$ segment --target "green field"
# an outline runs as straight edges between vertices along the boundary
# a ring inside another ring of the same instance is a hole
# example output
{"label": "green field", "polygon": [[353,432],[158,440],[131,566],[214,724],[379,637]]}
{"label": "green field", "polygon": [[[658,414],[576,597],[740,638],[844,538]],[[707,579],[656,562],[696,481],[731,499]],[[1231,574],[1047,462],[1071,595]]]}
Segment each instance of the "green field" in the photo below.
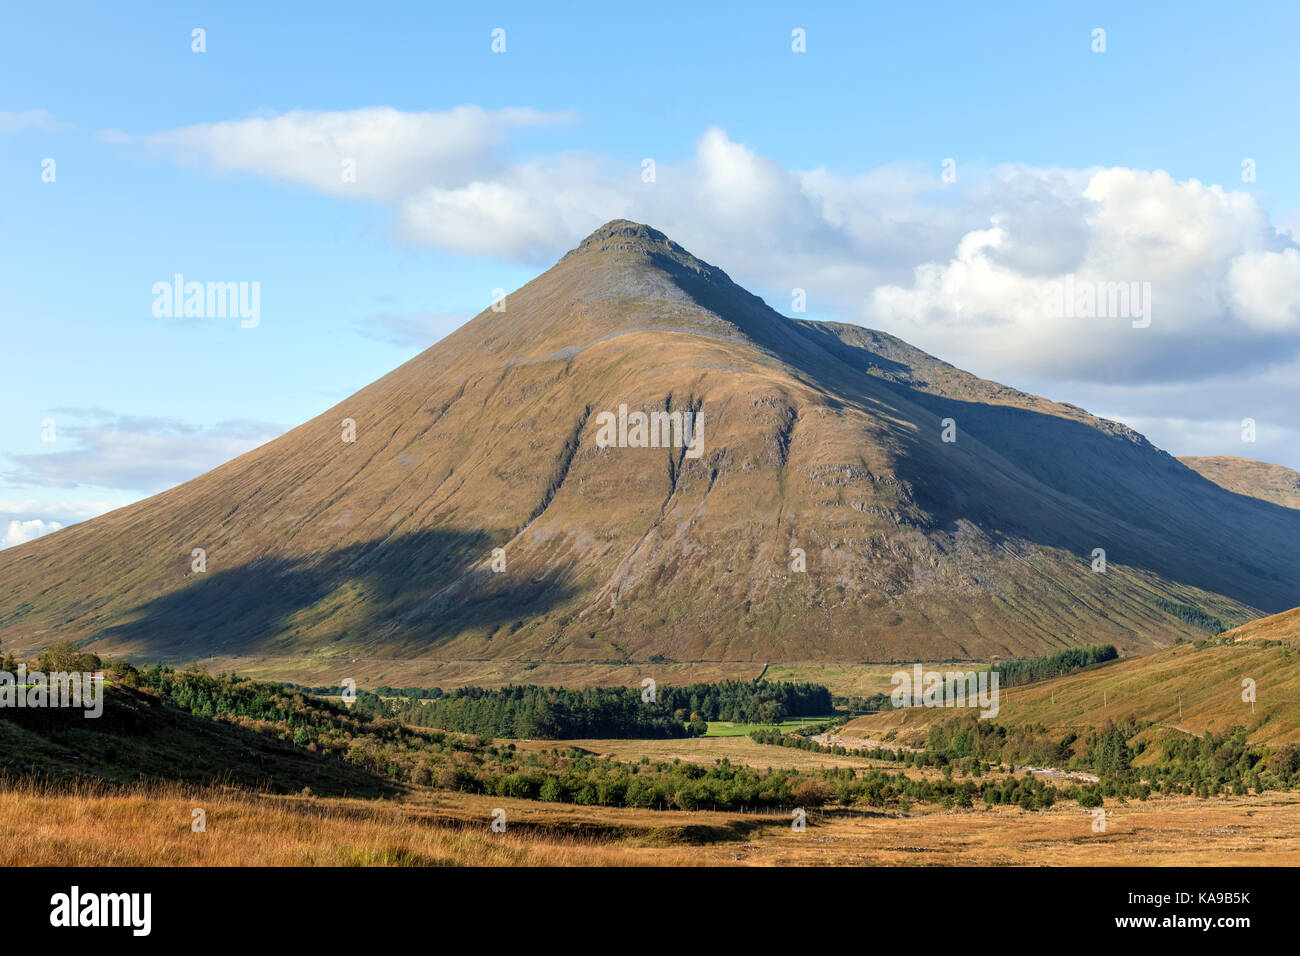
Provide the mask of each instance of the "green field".
{"label": "green field", "polygon": [[789,732],[799,727],[809,724],[832,719],[838,715],[825,715],[826,716],[792,718],[775,724],[749,723],[736,723],[725,721],[709,721],[706,737],[736,737],[747,736],[751,731],[759,729]]}

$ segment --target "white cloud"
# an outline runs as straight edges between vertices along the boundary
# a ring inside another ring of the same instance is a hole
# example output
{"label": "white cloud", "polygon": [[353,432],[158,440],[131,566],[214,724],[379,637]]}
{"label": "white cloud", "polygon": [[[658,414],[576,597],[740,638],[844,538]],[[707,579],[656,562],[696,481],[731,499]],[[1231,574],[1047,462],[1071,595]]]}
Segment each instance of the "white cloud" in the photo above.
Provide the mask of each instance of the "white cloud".
{"label": "white cloud", "polygon": [[451,188],[436,186],[421,190],[402,200],[397,207],[401,235],[422,245],[442,247],[463,253],[496,255],[520,262],[542,263],[555,258],[596,226],[631,209],[619,186],[615,167],[587,156],[561,155],[530,164],[514,165],[490,179],[479,178]]}
{"label": "white cloud", "polygon": [[1234,309],[1248,325],[1258,330],[1268,332],[1300,331],[1300,249],[1286,248],[1281,253],[1269,251],[1246,253],[1232,260],[1228,274],[1228,283]]}
{"label": "white cloud", "polygon": [[0,549],[5,548],[26,542],[61,528],[61,524],[57,522],[48,522],[34,519],[25,521],[13,520],[8,521],[7,530],[0,542]]}
{"label": "white cloud", "polygon": [[[963,187],[945,189],[937,172],[897,165],[850,177],[822,170],[790,171],[712,128],[700,138],[693,156],[679,165],[658,165],[654,184],[640,182],[640,167],[570,155],[521,164],[457,188],[424,190],[396,204],[404,236],[427,245],[545,265],[602,222],[619,216],[649,222],[706,259],[722,265],[739,281],[777,294],[777,308],[792,288],[806,289],[810,312],[886,329],[946,359],[1013,382],[1031,375],[1100,382],[1194,381],[1227,371],[1257,370],[1300,352],[1300,252],[1251,196],[1156,171],[1035,169],[1021,166],[963,170]],[[1149,309],[1074,318],[1051,314],[1046,303],[1068,282],[1107,289],[1120,282],[1150,293]],[[1150,311],[1151,325],[1134,329],[1132,320]]]}
{"label": "white cloud", "polygon": [[[566,122],[571,115],[526,109],[485,110],[476,106],[460,106],[448,111],[408,113],[384,106],[345,111],[297,111],[191,126],[178,130],[130,138],[168,152],[183,164],[208,164],[216,171],[245,173],[303,186],[331,196],[393,201],[431,185],[454,187],[503,168],[495,155],[511,131]],[[344,161],[354,163],[355,182],[344,179]],[[122,141],[121,132],[105,131],[111,141]]]}
{"label": "white cloud", "polygon": [[85,500],[81,499],[61,500],[32,499],[0,500],[0,529],[8,527],[0,548],[15,545],[77,522],[101,515],[138,499],[139,495],[119,494],[112,497],[116,500]]}
{"label": "white cloud", "polygon": [[[1252,197],[1192,181],[1178,182],[1165,173],[1112,169],[1094,171],[1081,191],[1064,178],[1029,211],[1012,203],[992,216],[988,227],[967,232],[948,260],[917,265],[911,282],[874,289],[862,319],[890,329],[921,347],[978,362],[987,373],[1008,376],[1049,373],[1064,378],[1110,382],[1190,381],[1231,370],[1259,369],[1300,351],[1296,311],[1300,300],[1294,278],[1300,274],[1300,253],[1275,229]],[[1071,318],[1053,314],[1047,305],[1054,290],[1133,282],[1150,284],[1150,326],[1134,329],[1131,315],[1105,313]],[[1083,237],[1073,254],[1060,256],[1052,269],[1034,271],[1009,252],[1038,230],[1029,220],[1054,224]]]}
{"label": "white cloud", "polygon": [[195,477],[285,432],[284,426],[252,421],[228,421],[205,427],[159,417],[118,415],[98,409],[55,409],[63,415],[94,419],[87,424],[59,423],[58,444],[72,447],[39,454],[12,454],[7,457],[17,468],[3,476],[10,484],[33,487],[93,487],[154,493]]}

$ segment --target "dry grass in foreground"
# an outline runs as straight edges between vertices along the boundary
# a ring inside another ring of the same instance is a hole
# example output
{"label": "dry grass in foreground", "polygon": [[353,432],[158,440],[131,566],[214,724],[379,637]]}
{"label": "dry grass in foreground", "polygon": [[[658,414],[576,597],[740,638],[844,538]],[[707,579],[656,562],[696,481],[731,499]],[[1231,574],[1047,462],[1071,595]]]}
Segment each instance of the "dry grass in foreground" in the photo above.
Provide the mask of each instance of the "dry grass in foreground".
{"label": "dry grass in foreground", "polygon": [[[1210,801],[1169,797],[1107,807],[1106,832],[1094,832],[1092,814],[1071,803],[1032,813],[1009,807],[946,812],[926,807],[907,816],[893,811],[835,811],[810,814],[807,832],[792,833],[788,814],[660,811],[551,804],[423,790],[404,802],[276,796],[229,789],[137,786],[117,790],[93,784],[55,790],[24,782],[0,785],[0,825],[8,836],[0,849],[0,865],[151,866],[356,866],[913,865],[1029,866],[1038,865],[1300,865],[1300,795],[1275,793]],[[508,810],[509,828],[505,834],[491,834],[487,822],[498,805]],[[207,833],[190,831],[191,811],[198,806],[207,811]]]}
{"label": "dry grass in foreground", "polygon": [[[436,814],[430,802],[420,805],[357,799],[288,798],[231,789],[139,785],[121,789],[92,784],[53,788],[27,781],[0,785],[0,829],[7,835],[0,847],[0,866],[45,865],[72,866],[613,866],[645,864],[690,865],[685,853],[651,847],[635,848],[582,836],[539,836],[535,829],[493,834],[486,825],[490,808],[473,821]],[[191,831],[193,809],[206,811],[206,832]]]}
{"label": "dry grass in foreground", "polygon": [[1300,866],[1300,797],[1294,794],[1268,794],[1203,801],[1192,797],[1157,798],[1106,807],[1105,832],[1093,831],[1094,815],[1072,803],[1062,803],[1044,811],[1027,812],[1014,807],[952,811],[931,809],[905,816],[882,812],[812,817],[807,832],[798,835],[787,828],[765,832],[761,840],[735,847],[715,846],[701,849],[708,863],[782,866],[823,865],[915,866]]}

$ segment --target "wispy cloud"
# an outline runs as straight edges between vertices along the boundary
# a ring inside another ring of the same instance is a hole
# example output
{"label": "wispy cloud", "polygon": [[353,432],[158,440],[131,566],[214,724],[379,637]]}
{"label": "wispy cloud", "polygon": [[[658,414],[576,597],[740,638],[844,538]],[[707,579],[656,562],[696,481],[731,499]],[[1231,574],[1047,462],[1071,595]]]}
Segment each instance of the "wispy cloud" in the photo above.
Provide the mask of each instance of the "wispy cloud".
{"label": "wispy cloud", "polygon": [[447,313],[380,313],[354,323],[354,327],[365,336],[402,347],[428,347],[463,324],[470,316]]}
{"label": "wispy cloud", "polygon": [[[12,454],[7,456],[15,468],[4,476],[6,481],[19,486],[68,488],[87,487],[134,490],[150,494],[186,481],[283,433],[287,428],[275,424],[244,420],[221,422],[207,427],[161,417],[117,415],[101,409],[55,409],[51,414],[58,420],[57,439],[58,450],[34,454]],[[63,416],[74,419],[70,424],[61,420]],[[87,423],[75,421],[79,418],[93,419]]]}
{"label": "wispy cloud", "polygon": [[19,112],[0,111],[0,132],[19,132],[31,129],[47,132],[54,132],[71,128],[68,124],[59,122],[47,111],[43,109],[36,109]]}
{"label": "wispy cloud", "polygon": [[500,173],[504,164],[498,153],[509,134],[525,128],[550,126],[571,121],[572,115],[516,107],[492,111],[468,105],[441,112],[403,112],[386,106],[344,111],[294,111],[191,126],[167,132],[132,137],[114,130],[103,134],[110,142],[139,142],[170,154],[181,164],[205,164],[220,172],[247,173],[309,188],[334,197],[394,201],[431,185],[455,186]]}

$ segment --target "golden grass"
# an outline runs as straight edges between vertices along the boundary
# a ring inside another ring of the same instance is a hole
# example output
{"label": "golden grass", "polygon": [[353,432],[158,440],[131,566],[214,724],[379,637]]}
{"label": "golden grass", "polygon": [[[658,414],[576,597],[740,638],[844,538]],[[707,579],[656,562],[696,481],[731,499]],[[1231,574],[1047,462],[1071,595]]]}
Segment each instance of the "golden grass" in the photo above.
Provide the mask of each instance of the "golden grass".
{"label": "golden grass", "polygon": [[1034,813],[1011,807],[958,811],[931,810],[906,816],[889,813],[812,817],[805,833],[794,833],[788,827],[764,831],[762,839],[734,847],[715,846],[700,849],[708,863],[784,866],[803,865],[1152,866],[1300,865],[1300,797],[1294,794],[1270,794],[1205,801],[1188,798],[1166,798],[1106,807],[1106,832],[1093,832],[1093,814],[1070,802]]}
{"label": "golden grass", "polygon": [[1257,619],[1226,632],[1224,636],[1229,637],[1236,641],[1246,641],[1259,639],[1274,640],[1293,640],[1300,637],[1300,607]]}
{"label": "golden grass", "polygon": [[[1126,658],[1050,680],[1000,690],[1000,708],[996,721],[1004,725],[1041,724],[1054,730],[1083,728],[1131,718],[1199,736],[1209,731],[1224,735],[1235,725],[1245,726],[1251,743],[1272,745],[1300,741],[1300,656],[1293,647],[1265,646],[1248,639],[1199,649],[1185,645],[1143,656]],[[898,710],[854,719],[840,732],[846,735],[878,738],[894,730],[899,741],[922,740],[930,723],[947,721],[960,713],[950,708],[933,707]],[[1254,705],[1242,699],[1243,679],[1255,680],[1258,697]]]}
{"label": "golden grass", "polygon": [[[213,788],[84,785],[54,789],[22,781],[0,785],[1,866],[44,865],[105,866],[296,866],[335,865],[353,866],[918,865],[1300,865],[1300,795],[1272,793],[1207,801],[1175,796],[1106,807],[1106,832],[1093,832],[1093,814],[1070,803],[1031,813],[1010,806],[949,812],[926,806],[906,815],[892,810],[833,810],[810,813],[806,832],[792,832],[789,813],[684,812],[560,805],[421,790],[402,802],[277,796]],[[487,824],[497,806],[507,810],[507,832],[494,835]],[[197,806],[207,810],[207,833],[190,832],[191,810]]]}
{"label": "golden grass", "polygon": [[[812,682],[826,686],[835,695],[868,697],[878,693],[889,694],[893,689],[892,676],[900,670],[911,672],[912,664],[822,662],[772,663],[765,674],[765,679],[772,681]],[[959,663],[927,661],[922,663],[923,670],[946,671],[966,671],[982,669],[986,665],[982,662],[972,661]]]}
{"label": "golden grass", "polygon": [[1289,508],[1300,509],[1300,486],[1297,472],[1284,466],[1237,456],[1180,456],[1179,461],[1198,472],[1207,479],[1234,493],[1253,497]]}
{"label": "golden grass", "polygon": [[[684,865],[691,861],[669,849],[620,846],[608,839],[538,834],[537,829],[515,827],[499,834],[490,832],[491,802],[510,808],[518,802],[496,800],[439,817],[428,802],[413,805],[384,801],[274,796],[230,789],[135,785],[123,789],[91,784],[54,788],[26,781],[0,787],[0,825],[7,837],[0,846],[0,866],[394,866],[447,865],[482,866],[592,866],[652,863]],[[206,832],[191,831],[192,810],[206,811]]]}

